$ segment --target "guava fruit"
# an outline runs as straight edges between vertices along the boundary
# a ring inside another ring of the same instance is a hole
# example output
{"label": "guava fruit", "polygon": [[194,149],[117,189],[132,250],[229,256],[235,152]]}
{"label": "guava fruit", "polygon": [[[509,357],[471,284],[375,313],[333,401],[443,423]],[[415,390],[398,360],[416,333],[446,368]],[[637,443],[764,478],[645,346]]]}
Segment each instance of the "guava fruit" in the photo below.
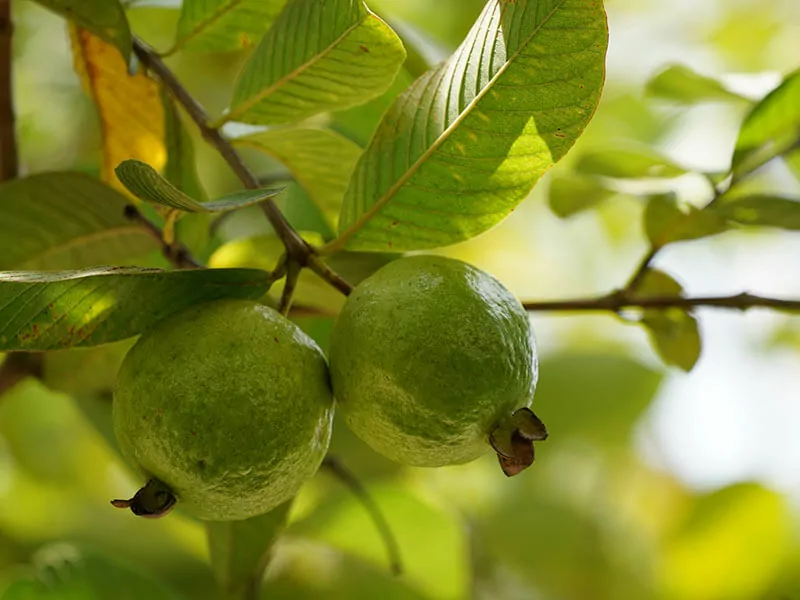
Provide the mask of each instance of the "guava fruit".
{"label": "guava fruit", "polygon": [[176,500],[187,512],[207,521],[242,520],[268,511],[294,496],[303,483],[316,472],[327,450],[331,434],[333,403],[326,362],[320,348],[294,324],[269,307],[248,300],[222,300],[198,305],[161,321],[143,334],[122,362],[114,393],[113,424],[122,454],[149,482],[132,499],[111,502],[143,516],[159,516],[168,512]]}
{"label": "guava fruit", "polygon": [[547,438],[545,426],[528,408],[533,400],[538,374],[536,347],[528,316],[519,301],[494,277],[462,261],[438,256],[411,256],[387,264],[357,286],[348,299],[335,324],[331,339],[330,362],[332,385],[340,413],[352,431],[384,456],[406,465],[432,467],[470,462],[494,446],[505,474],[514,475],[533,462],[533,441]]}

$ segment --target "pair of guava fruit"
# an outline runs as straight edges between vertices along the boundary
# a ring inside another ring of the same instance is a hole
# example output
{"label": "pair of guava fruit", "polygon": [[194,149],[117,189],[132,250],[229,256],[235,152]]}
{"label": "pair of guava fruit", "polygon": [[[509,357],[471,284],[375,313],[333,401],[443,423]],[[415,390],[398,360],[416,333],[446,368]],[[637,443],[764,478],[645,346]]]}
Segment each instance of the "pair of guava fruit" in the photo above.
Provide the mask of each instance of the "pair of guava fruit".
{"label": "pair of guava fruit", "polygon": [[437,256],[412,256],[393,261],[356,286],[339,316],[331,338],[330,369],[320,348],[293,323],[270,308],[250,300],[223,300],[202,304],[163,320],[143,335],[126,356],[119,373],[114,398],[113,423],[123,456],[143,474],[148,483],[131,499],[111,502],[142,516],[156,517],[168,513],[178,500],[187,512],[206,520],[239,520],[261,514],[292,498],[319,467],[329,446],[335,401],[350,428],[377,451],[400,463],[415,466],[441,466],[469,462],[494,447],[506,475],[514,475],[533,462],[533,441],[546,438],[545,427],[529,409],[538,377],[536,351],[528,316],[518,300],[492,276],[461,261]]}

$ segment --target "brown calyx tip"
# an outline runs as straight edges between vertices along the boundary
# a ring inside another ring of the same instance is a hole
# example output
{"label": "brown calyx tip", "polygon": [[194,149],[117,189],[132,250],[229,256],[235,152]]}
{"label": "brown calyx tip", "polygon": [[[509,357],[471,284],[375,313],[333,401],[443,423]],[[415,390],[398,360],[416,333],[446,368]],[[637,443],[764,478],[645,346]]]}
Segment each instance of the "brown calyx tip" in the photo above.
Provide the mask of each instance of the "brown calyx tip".
{"label": "brown calyx tip", "polygon": [[165,516],[173,509],[177,501],[175,495],[167,485],[155,479],[150,479],[132,498],[127,500],[117,499],[111,501],[112,506],[122,509],[130,509],[135,515],[153,519]]}
{"label": "brown calyx tip", "polygon": [[497,454],[500,465],[505,475],[511,477],[518,474],[533,464],[535,457],[533,441],[545,441],[548,436],[546,426],[529,408],[520,408],[511,417],[496,427],[490,435],[489,442]]}

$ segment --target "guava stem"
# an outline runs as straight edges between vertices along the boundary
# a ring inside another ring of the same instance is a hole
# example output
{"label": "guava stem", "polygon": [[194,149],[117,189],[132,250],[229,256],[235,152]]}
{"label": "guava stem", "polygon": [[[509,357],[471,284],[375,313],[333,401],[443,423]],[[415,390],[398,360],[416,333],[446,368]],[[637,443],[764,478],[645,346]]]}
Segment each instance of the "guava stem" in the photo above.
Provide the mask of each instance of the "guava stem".
{"label": "guava stem", "polygon": [[160,518],[167,515],[174,507],[177,501],[176,497],[170,488],[165,484],[156,479],[151,479],[129,500],[115,499],[111,501],[112,506],[122,509],[130,509],[133,514],[146,518]]}
{"label": "guava stem", "polygon": [[518,474],[533,464],[535,457],[533,442],[546,440],[549,435],[544,424],[529,408],[523,408],[518,410],[509,418],[494,428],[489,437],[489,442],[497,454],[501,468],[506,476],[510,477]]}

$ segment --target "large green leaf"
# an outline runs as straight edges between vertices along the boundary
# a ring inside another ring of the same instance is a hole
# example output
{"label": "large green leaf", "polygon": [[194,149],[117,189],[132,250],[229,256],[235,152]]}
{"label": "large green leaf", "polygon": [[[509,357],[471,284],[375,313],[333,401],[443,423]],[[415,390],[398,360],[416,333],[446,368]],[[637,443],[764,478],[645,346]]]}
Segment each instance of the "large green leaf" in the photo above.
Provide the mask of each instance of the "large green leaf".
{"label": "large green leaf", "polygon": [[595,0],[491,0],[457,52],[447,62],[417,80],[389,109],[356,169],[344,201],[340,224],[340,237],[329,246],[329,250],[413,250],[447,245],[475,236],[503,220],[528,193],[546,170],[566,154],[588,123],[598,103],[603,82],[608,30],[602,3]]}
{"label": "large green leaf", "polygon": [[575,167],[577,171],[592,175],[597,175],[615,178],[666,178],[677,177],[686,173],[686,170],[654,150],[646,146],[630,146],[605,148],[583,153],[577,162]]}
{"label": "large green leaf", "polygon": [[68,19],[119,49],[126,61],[130,59],[132,47],[132,36],[129,24],[120,0],[35,0],[40,4]]}
{"label": "large green leaf", "polygon": [[122,162],[115,170],[117,176],[129,191],[140,199],[153,204],[164,206],[186,212],[197,212],[210,213],[231,211],[262,202],[275,196],[282,192],[285,188],[264,188],[253,190],[244,190],[230,194],[206,203],[200,203],[191,198],[161,176],[157,171],[147,164],[137,160],[130,159]]}
{"label": "large green leaf", "polygon": [[673,195],[658,195],[650,199],[644,214],[644,225],[645,231],[653,247],[658,248],[672,242],[697,239],[718,234],[727,230],[728,226],[724,218],[714,210],[702,210],[690,205],[681,205]]}
{"label": "large green leaf", "polygon": [[158,242],[138,224],[124,217],[126,198],[106,185],[83,174],[64,172],[39,174],[0,185],[0,269],[61,269],[80,268],[118,262],[141,256],[160,247]]}
{"label": "large green leaf", "polygon": [[121,340],[138,334],[162,318],[200,302],[224,298],[259,298],[267,292],[270,284],[269,272],[251,269],[202,269],[182,271],[163,271],[156,269],[117,268],[99,268],[80,271],[50,272],[0,272],[0,351],[13,350],[40,351],[101,344]]}
{"label": "large green leaf", "polygon": [[567,177],[554,177],[550,183],[549,192],[549,205],[552,211],[561,218],[565,218],[589,209],[597,205],[616,193],[612,190],[607,188],[599,178],[573,174]]}
{"label": "large green leaf", "polygon": [[405,59],[403,44],[389,26],[368,10],[361,0],[290,0],[270,30],[253,53],[236,84],[231,108],[221,121],[232,120],[260,124],[292,123],[319,113],[361,104],[380,94],[388,88]]}
{"label": "large green leaf", "polygon": [[165,586],[152,578],[116,561],[94,553],[84,552],[70,545],[60,544],[41,549],[35,557],[36,567],[33,577],[26,577],[15,582],[5,592],[2,600],[107,600],[112,598],[116,600],[177,600],[178,596]]}
{"label": "large green leaf", "polygon": [[714,211],[729,220],[742,225],[765,226],[800,231],[800,199],[763,194],[755,194],[737,198],[714,206]]}
{"label": "large green leaf", "polygon": [[718,80],[698,73],[687,66],[674,64],[666,67],[650,79],[646,85],[646,91],[649,95],[687,105],[703,102],[726,101],[750,101],[740,95],[729,90]]}
{"label": "large green leaf", "polygon": [[335,226],[350,176],[362,151],[360,147],[348,139],[330,130],[307,128],[292,128],[262,132],[235,139],[234,144],[256,148],[284,164],[303,187],[314,202],[330,222]]}
{"label": "large green leaf", "polygon": [[744,120],[736,144],[733,160],[734,175],[740,175],[747,172],[767,158],[778,155],[797,145],[800,138],[800,69],[786,77],[782,83],[755,106]]}
{"label": "large green leaf", "polygon": [[287,0],[184,0],[182,6],[177,28],[176,42],[170,53],[183,49],[206,52],[220,52],[237,50],[251,45],[257,42],[269,28]]}

